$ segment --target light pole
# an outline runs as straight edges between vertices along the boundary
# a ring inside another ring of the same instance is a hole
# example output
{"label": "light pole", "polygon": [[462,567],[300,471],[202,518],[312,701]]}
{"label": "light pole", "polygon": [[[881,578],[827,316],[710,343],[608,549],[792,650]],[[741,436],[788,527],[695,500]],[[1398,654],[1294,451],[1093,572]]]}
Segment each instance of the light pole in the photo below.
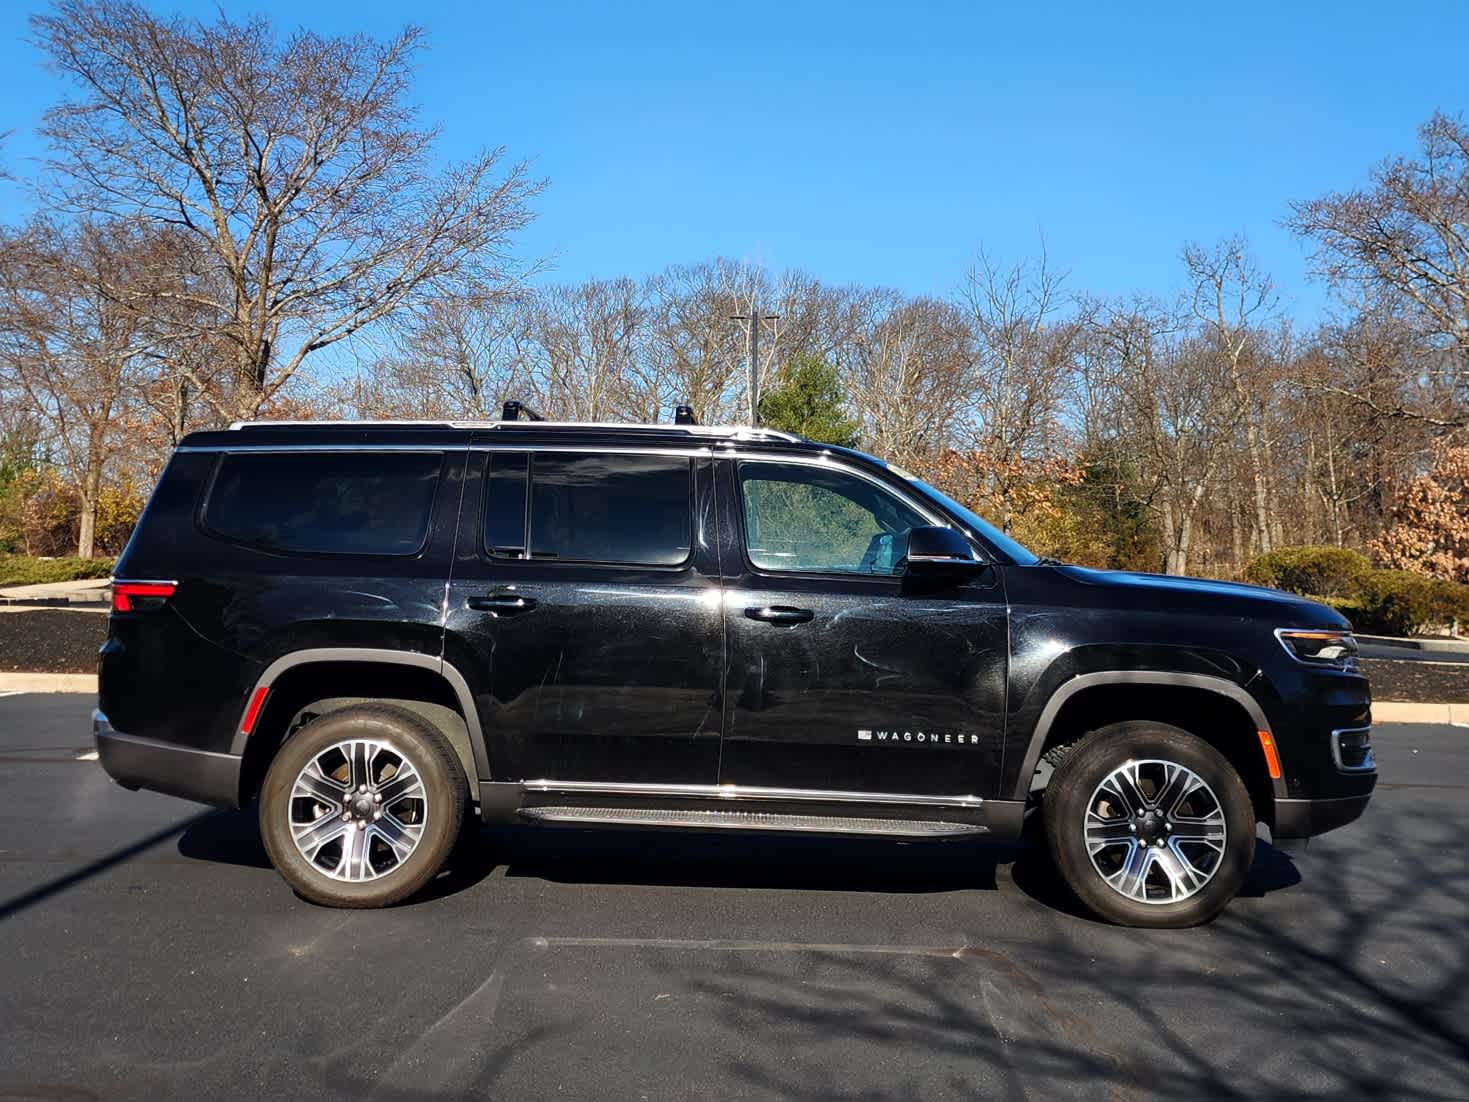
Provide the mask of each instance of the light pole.
{"label": "light pole", "polygon": [[779,319],[779,315],[761,313],[757,305],[752,304],[750,313],[730,315],[730,320],[742,321],[746,323],[747,396],[748,404],[748,420],[751,428],[759,425],[758,409],[759,346],[760,325],[762,321],[774,321]]}

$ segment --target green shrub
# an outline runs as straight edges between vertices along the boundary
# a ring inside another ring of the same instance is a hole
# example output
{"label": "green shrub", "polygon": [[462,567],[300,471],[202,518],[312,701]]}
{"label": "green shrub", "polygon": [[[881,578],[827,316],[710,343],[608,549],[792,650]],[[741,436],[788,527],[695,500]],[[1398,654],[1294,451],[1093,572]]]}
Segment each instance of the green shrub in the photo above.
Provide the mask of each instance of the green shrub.
{"label": "green shrub", "polygon": [[1372,570],[1365,580],[1358,598],[1359,612],[1354,616],[1348,615],[1357,631],[1373,634],[1410,635],[1440,621],[1445,602],[1440,592],[1442,584],[1426,576],[1406,571],[1392,570]]}
{"label": "green shrub", "polygon": [[1371,571],[1371,564],[1365,556],[1350,549],[1328,546],[1298,546],[1278,549],[1255,558],[1246,567],[1244,573],[1247,580],[1256,584],[1320,598],[1352,598],[1360,592]]}
{"label": "green shrub", "polygon": [[1469,583],[1440,580],[1434,580],[1432,584],[1432,604],[1433,618],[1436,623],[1447,625],[1457,623],[1461,628],[1469,626]]}
{"label": "green shrub", "polygon": [[44,584],[83,579],[106,578],[113,573],[114,559],[43,558],[20,556],[0,556],[0,585]]}

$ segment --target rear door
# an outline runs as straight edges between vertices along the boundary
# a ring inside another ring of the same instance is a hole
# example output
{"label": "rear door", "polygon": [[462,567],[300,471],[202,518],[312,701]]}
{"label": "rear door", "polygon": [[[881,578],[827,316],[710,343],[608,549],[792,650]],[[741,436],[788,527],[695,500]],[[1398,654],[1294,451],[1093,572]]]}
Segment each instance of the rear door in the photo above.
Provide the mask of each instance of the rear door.
{"label": "rear door", "polygon": [[724,653],[718,555],[714,533],[711,461],[694,450],[615,450],[549,446],[475,451],[471,457],[448,601],[446,656],[471,681],[487,740],[493,779],[712,784],[717,777],[722,715],[721,675]]}
{"label": "rear door", "polygon": [[944,523],[923,505],[854,467],[827,461],[754,457],[720,462],[719,478],[726,584],[729,716],[719,781],[724,784],[877,794],[989,795],[1000,777],[1008,645],[1007,613],[997,569],[989,565],[970,582],[945,587],[913,586],[895,573],[912,527]]}

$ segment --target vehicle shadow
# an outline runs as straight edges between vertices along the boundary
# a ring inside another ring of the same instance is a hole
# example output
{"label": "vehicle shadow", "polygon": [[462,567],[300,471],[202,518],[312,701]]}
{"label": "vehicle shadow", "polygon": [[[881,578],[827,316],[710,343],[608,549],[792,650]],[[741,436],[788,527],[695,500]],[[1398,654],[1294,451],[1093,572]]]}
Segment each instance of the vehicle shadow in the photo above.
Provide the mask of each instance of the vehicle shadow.
{"label": "vehicle shadow", "polygon": [[910,894],[996,888],[996,866],[1014,860],[1021,843],[931,842],[821,836],[786,836],[688,832],[547,830],[543,828],[498,827],[487,829],[485,841],[499,853],[508,876],[538,878],[560,883],[725,888],[775,888]]}
{"label": "vehicle shadow", "polygon": [[[1027,841],[943,842],[816,836],[736,835],[703,832],[549,829],[495,824],[469,827],[446,872],[406,904],[439,899],[476,885],[502,866],[507,876],[571,884],[610,884],[744,889],[756,888],[908,894],[998,889],[1000,867],[1009,866],[1009,879],[1026,895],[1051,909],[1092,921],[1058,876],[1043,847]],[[194,818],[178,839],[179,855],[197,860],[262,869],[271,867],[261,837],[255,807],[234,811],[217,811]],[[1242,897],[1258,898],[1301,882],[1290,856],[1261,840]]]}

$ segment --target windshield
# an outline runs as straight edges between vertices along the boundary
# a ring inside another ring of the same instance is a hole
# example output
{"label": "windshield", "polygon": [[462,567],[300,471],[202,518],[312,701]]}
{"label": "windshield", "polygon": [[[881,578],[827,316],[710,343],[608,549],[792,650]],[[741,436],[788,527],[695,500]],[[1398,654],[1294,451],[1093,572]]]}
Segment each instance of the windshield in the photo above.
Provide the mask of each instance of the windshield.
{"label": "windshield", "polygon": [[901,476],[920,493],[952,514],[974,535],[990,544],[1018,565],[1034,565],[1040,561],[1039,557],[982,518],[938,490],[930,486],[910,473],[890,464],[889,469]]}

